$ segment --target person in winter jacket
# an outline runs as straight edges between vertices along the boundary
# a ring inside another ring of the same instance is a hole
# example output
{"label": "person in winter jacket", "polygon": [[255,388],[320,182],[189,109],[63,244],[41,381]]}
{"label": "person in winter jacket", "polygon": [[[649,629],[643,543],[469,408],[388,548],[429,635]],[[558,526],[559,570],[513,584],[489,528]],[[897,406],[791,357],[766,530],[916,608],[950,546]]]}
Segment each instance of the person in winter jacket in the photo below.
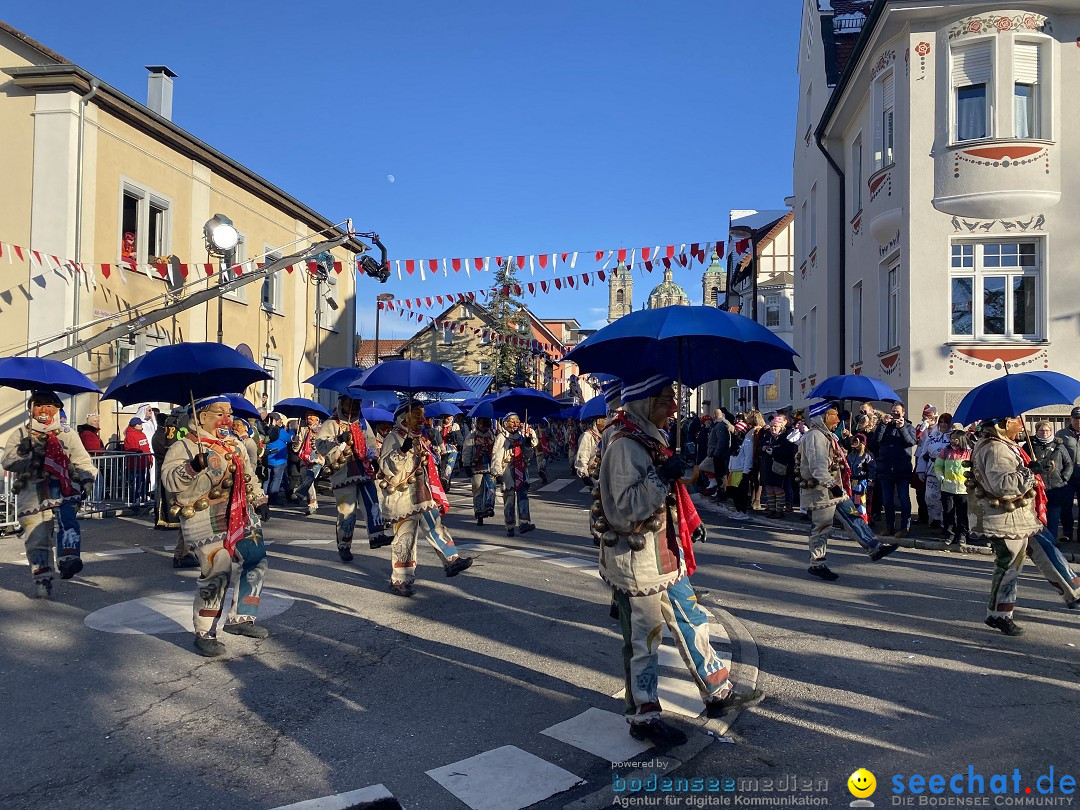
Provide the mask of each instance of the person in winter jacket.
{"label": "person in winter jacket", "polygon": [[[917,449],[919,448],[927,434],[933,431],[938,421],[938,409],[933,404],[926,404],[923,409],[921,421],[914,428]],[[915,491],[917,508],[918,522],[927,523],[930,519],[925,490],[926,486],[925,478],[919,475],[916,468],[916,475],[911,478],[911,485]],[[918,465],[918,452],[916,448],[915,452],[916,466]]]}
{"label": "person in winter jacket", "polygon": [[582,434],[574,461],[574,473],[590,488],[594,485],[599,466],[599,457],[598,453],[601,437],[604,431],[607,421],[605,417],[598,417],[590,421],[588,429]]}
{"label": "person in winter jacket", "polygon": [[756,431],[761,429],[756,423],[752,425],[741,420],[736,422],[732,435],[732,444],[737,446],[737,450],[729,462],[729,475],[728,492],[735,510],[731,517],[737,520],[749,520],[748,512],[750,505],[750,475],[753,465]]}
{"label": "person in winter jacket", "polygon": [[105,452],[105,447],[100,437],[100,417],[98,413],[89,413],[86,418],[86,422],[77,427],[79,437],[82,442],[85,449],[91,457],[104,454]]}
{"label": "person in winter jacket", "polygon": [[[13,493],[18,494],[16,515],[23,528],[23,542],[38,598],[52,595],[52,581],[57,568],[62,579],[70,579],[82,570],[80,527],[76,516],[80,499],[90,496],[97,471],[83,444],[74,432],[63,429],[59,419],[61,400],[53,391],[33,391],[28,404],[29,422],[14,429],[7,439],[2,459],[2,468],[14,475]],[[52,566],[54,548],[56,553],[56,569]]]}
{"label": "person in winter jacket", "polygon": [[149,437],[144,433],[143,420],[137,416],[130,420],[125,432],[123,446],[124,451],[133,454],[128,459],[128,477],[131,489],[131,499],[133,503],[141,503],[147,499],[149,492],[149,477],[152,461],[152,451]]}
{"label": "person in winter jacket", "polygon": [[771,422],[762,440],[760,465],[763,490],[763,506],[766,518],[783,519],[787,513],[788,503],[785,483],[794,462],[796,446],[787,440],[786,431],[786,420],[778,415]]}
{"label": "person in winter jacket", "polygon": [[952,413],[942,413],[935,424],[922,434],[915,456],[915,473],[922,485],[926,510],[929,520],[929,528],[938,529],[942,524],[942,506],[940,482],[934,471],[934,464],[943,449],[949,445],[952,420]]}
{"label": "person in winter jacket", "polygon": [[972,539],[987,539],[994,551],[995,565],[985,623],[1007,635],[1019,635],[1023,632],[1013,619],[1019,573],[1026,555],[1030,556],[1042,574],[1063,597],[1067,607],[1074,609],[1080,608],[1080,580],[1055,545],[1055,539],[1044,526],[1045,492],[1040,475],[1045,471],[1040,462],[1030,459],[1017,440],[1023,429],[1023,419],[1017,416],[983,422],[981,436],[972,453],[970,499]]}
{"label": "person in winter jacket", "polygon": [[465,439],[462,454],[462,465],[471,478],[473,498],[474,517],[478,526],[483,525],[484,518],[495,517],[496,484],[491,469],[495,435],[492,429],[492,419],[478,416],[475,421],[474,428]]}
{"label": "person in winter jacket", "polygon": [[847,455],[847,459],[851,474],[851,482],[852,502],[866,523],[870,525],[870,515],[872,492],[877,473],[876,458],[866,449],[867,439],[865,433],[855,433],[850,440],[851,448]]}
{"label": "person in winter jacket", "polygon": [[503,420],[503,429],[494,442],[491,472],[501,481],[504,504],[504,520],[507,536],[514,536],[516,522],[518,532],[524,534],[536,528],[531,519],[529,502],[528,461],[530,452],[537,442],[535,434],[528,425],[523,425],[516,413],[509,413]]}
{"label": "person in winter jacket", "polygon": [[957,424],[949,434],[950,444],[939,451],[939,455],[934,464],[934,474],[940,482],[943,513],[943,530],[947,543],[965,544],[968,537],[968,510],[965,480],[966,462],[971,458],[968,434],[963,427]]}
{"label": "person in winter jacket", "polygon": [[1074,465],[1072,455],[1066,447],[1063,439],[1054,436],[1051,424],[1046,421],[1040,421],[1035,426],[1035,434],[1032,441],[1032,447],[1035,457],[1042,467],[1042,478],[1046,488],[1047,502],[1046,526],[1052,536],[1058,539],[1063,509],[1068,504],[1071,508],[1069,483],[1074,473]]}
{"label": "person in winter jacket", "polygon": [[[891,414],[880,422],[874,434],[874,439],[878,447],[876,456],[878,476],[881,486],[886,526],[881,536],[905,537],[910,533],[911,515],[910,491],[912,472],[910,449],[917,444],[914,427],[906,418],[904,405],[897,403],[892,406]],[[895,523],[899,506],[899,526]]]}
{"label": "person in winter jacket", "polygon": [[287,500],[291,500],[292,487],[290,478],[287,474],[289,445],[295,434],[282,424],[283,416],[273,411],[268,418],[270,424],[266,449],[267,462],[269,473],[267,492],[270,502],[281,505],[283,496]]}
{"label": "person in winter jacket", "polygon": [[303,421],[298,429],[291,446],[296,455],[301,477],[301,483],[294,491],[294,498],[301,502],[306,502],[308,515],[314,514],[318,507],[316,482],[325,463],[325,458],[317,451],[316,440],[320,427],[319,415],[312,411],[305,412]]}

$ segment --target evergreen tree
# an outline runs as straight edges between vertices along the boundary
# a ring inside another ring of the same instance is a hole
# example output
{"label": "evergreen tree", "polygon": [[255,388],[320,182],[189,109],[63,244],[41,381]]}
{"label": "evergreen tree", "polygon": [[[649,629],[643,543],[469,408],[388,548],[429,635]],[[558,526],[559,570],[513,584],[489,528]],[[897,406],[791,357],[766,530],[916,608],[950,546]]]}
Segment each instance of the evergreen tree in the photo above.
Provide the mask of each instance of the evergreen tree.
{"label": "evergreen tree", "polygon": [[493,287],[490,293],[487,308],[494,321],[492,328],[494,335],[490,347],[494,380],[497,389],[503,387],[530,387],[534,385],[533,352],[531,345],[520,346],[505,342],[507,338],[523,338],[531,342],[532,336],[528,317],[525,312],[523,303],[514,295],[513,287],[517,284],[512,256],[507,258],[495,274]]}

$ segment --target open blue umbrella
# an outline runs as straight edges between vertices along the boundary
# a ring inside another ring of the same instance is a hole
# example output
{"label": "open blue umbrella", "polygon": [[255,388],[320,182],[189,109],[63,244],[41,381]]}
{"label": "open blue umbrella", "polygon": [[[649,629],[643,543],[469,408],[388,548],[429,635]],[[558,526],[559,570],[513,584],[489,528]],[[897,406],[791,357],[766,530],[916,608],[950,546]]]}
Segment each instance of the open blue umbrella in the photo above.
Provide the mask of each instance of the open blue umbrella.
{"label": "open blue umbrella", "polygon": [[346,389],[346,393],[353,395],[354,390],[371,391],[396,391],[411,394],[420,392],[443,393],[453,393],[472,390],[466,382],[453,371],[438,364],[417,360],[393,360],[380,363],[367,370],[354,384]]}
{"label": "open blue umbrella", "polygon": [[425,417],[434,417],[455,416],[462,413],[462,409],[452,403],[439,401],[431,403],[425,406]]}
{"label": "open blue umbrella", "polygon": [[394,422],[394,416],[391,411],[377,407],[363,407],[362,414],[365,420],[370,423],[379,422]]}
{"label": "open blue umbrella", "polygon": [[1053,405],[1070,405],[1080,398],[1080,381],[1058,372],[1048,371],[1009,374],[973,388],[963,399],[955,411],[954,422],[966,425],[983,420],[1016,416],[1037,408]]}
{"label": "open blue umbrella", "polygon": [[369,391],[352,386],[350,390],[338,393],[344,393],[358,400],[362,403],[362,407],[369,407],[374,406],[395,410],[399,402],[399,397],[392,391]]}
{"label": "open blue umbrella", "polygon": [[243,389],[256,382],[271,379],[272,375],[236,350],[223,344],[203,342],[185,342],[153,349],[123,369],[104,392],[103,399],[114,399],[125,405],[151,401],[169,402],[183,404],[195,399]]}
{"label": "open blue umbrella", "polygon": [[820,398],[834,400],[849,400],[867,402],[874,401],[901,402],[900,398],[891,388],[881,381],[874,378],[856,374],[846,374],[830,377],[817,384],[808,394],[808,398]]}
{"label": "open blue umbrella", "polygon": [[587,421],[595,418],[606,417],[607,413],[607,406],[603,395],[599,395],[592,398],[580,407],[578,418],[583,421]]}
{"label": "open blue umbrella", "polygon": [[767,371],[781,369],[797,370],[794,350],[764,326],[747,317],[704,306],[673,306],[632,312],[590,336],[566,355],[563,361],[576,363],[583,375],[598,372],[611,374],[630,382],[643,380],[654,374],[663,373],[684,384],[693,387],[712,381],[727,378],[758,379]]}
{"label": "open blue umbrella", "polygon": [[252,418],[256,419],[261,418],[258,409],[248,400],[240,394],[226,394],[225,396],[229,399],[234,417],[247,418]]}
{"label": "open blue umbrella", "polygon": [[330,390],[340,393],[345,393],[347,388],[355,383],[366,370],[353,366],[348,367],[336,367],[324,369],[303,381],[318,389]]}
{"label": "open blue umbrella", "polygon": [[535,389],[527,388],[514,388],[498,395],[490,400],[496,413],[506,414],[513,412],[524,418],[526,414],[530,417],[538,417],[551,416],[559,412],[564,405],[550,395]]}
{"label": "open blue umbrella", "polygon": [[302,418],[309,412],[314,412],[322,419],[328,419],[331,415],[329,411],[319,403],[311,399],[300,397],[283,399],[274,406],[274,410],[289,418]]}
{"label": "open blue umbrella", "polygon": [[490,400],[478,402],[473,408],[468,411],[469,418],[484,418],[493,419],[498,418],[494,408]]}
{"label": "open blue umbrella", "polygon": [[33,357],[11,357],[0,359],[0,385],[24,391],[40,389],[69,394],[88,393],[101,393],[101,389],[83,373],[64,363],[49,359]]}

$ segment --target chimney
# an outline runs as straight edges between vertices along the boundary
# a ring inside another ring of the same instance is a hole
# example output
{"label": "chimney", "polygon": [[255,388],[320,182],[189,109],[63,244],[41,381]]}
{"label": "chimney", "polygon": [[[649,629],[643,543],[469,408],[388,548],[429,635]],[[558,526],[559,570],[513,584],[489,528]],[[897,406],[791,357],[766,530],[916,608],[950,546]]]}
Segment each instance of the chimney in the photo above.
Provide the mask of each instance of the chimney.
{"label": "chimney", "polygon": [[173,91],[173,79],[178,75],[165,65],[152,65],[145,68],[149,71],[148,82],[148,97],[147,106],[154,112],[166,119],[171,120]]}

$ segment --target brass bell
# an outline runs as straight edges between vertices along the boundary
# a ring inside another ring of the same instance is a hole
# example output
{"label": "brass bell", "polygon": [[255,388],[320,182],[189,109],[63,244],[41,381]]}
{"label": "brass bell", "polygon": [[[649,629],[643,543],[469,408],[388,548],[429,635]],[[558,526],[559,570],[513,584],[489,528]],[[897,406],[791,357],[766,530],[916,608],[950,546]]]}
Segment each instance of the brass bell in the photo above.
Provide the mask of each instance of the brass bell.
{"label": "brass bell", "polygon": [[233,481],[231,477],[226,476],[221,480],[219,485],[225,490],[230,490],[233,485]]}
{"label": "brass bell", "polygon": [[231,473],[235,473],[236,471],[236,465],[230,462],[227,466],[227,472]]}
{"label": "brass bell", "polygon": [[602,505],[598,502],[594,502],[590,509],[590,514],[594,519],[601,516],[603,514],[603,510]]}
{"label": "brass bell", "polygon": [[962,466],[966,468],[968,468],[972,467],[972,463],[970,459],[966,459],[961,461]]}
{"label": "brass bell", "polygon": [[222,489],[218,488],[214,488],[208,493],[208,497],[212,500],[217,500],[221,498],[223,494]]}
{"label": "brass bell", "polygon": [[245,472],[244,477],[244,481],[247,482],[251,482],[252,478],[251,474]]}
{"label": "brass bell", "polygon": [[600,517],[591,524],[592,530],[601,534],[609,530],[610,526],[604,517]]}
{"label": "brass bell", "polygon": [[194,507],[196,511],[202,511],[208,509],[210,505],[210,501],[206,497],[200,498],[195,502]]}
{"label": "brass bell", "polygon": [[590,494],[593,499],[596,500],[600,499],[601,495],[599,486],[594,486],[591,491]]}
{"label": "brass bell", "polygon": [[645,529],[651,532],[657,532],[662,528],[663,522],[659,517],[654,515],[654,516],[645,521],[644,526]]}
{"label": "brass bell", "polygon": [[1022,496],[1026,500],[1030,500],[1034,499],[1036,494],[1034,490],[1029,490]]}
{"label": "brass bell", "polygon": [[183,519],[188,519],[192,518],[195,514],[195,510],[193,506],[187,505],[180,510],[180,514]]}
{"label": "brass bell", "polygon": [[986,492],[977,483],[974,487],[974,493],[977,498],[982,498],[986,496]]}
{"label": "brass bell", "polygon": [[610,547],[616,546],[618,542],[618,535],[613,531],[609,531],[602,533],[601,539],[605,546]]}
{"label": "brass bell", "polygon": [[992,508],[999,508],[1002,504],[1000,500],[995,498],[988,499],[988,505]]}
{"label": "brass bell", "polygon": [[181,512],[181,505],[175,502],[169,509],[169,513],[171,517],[177,517]]}
{"label": "brass bell", "polygon": [[646,545],[646,540],[645,536],[639,533],[633,533],[627,536],[627,544],[632,551],[640,551],[644,549]]}
{"label": "brass bell", "polygon": [[1009,513],[1014,512],[1017,508],[1016,502],[1010,501],[1005,501],[1002,506],[1005,512]]}

